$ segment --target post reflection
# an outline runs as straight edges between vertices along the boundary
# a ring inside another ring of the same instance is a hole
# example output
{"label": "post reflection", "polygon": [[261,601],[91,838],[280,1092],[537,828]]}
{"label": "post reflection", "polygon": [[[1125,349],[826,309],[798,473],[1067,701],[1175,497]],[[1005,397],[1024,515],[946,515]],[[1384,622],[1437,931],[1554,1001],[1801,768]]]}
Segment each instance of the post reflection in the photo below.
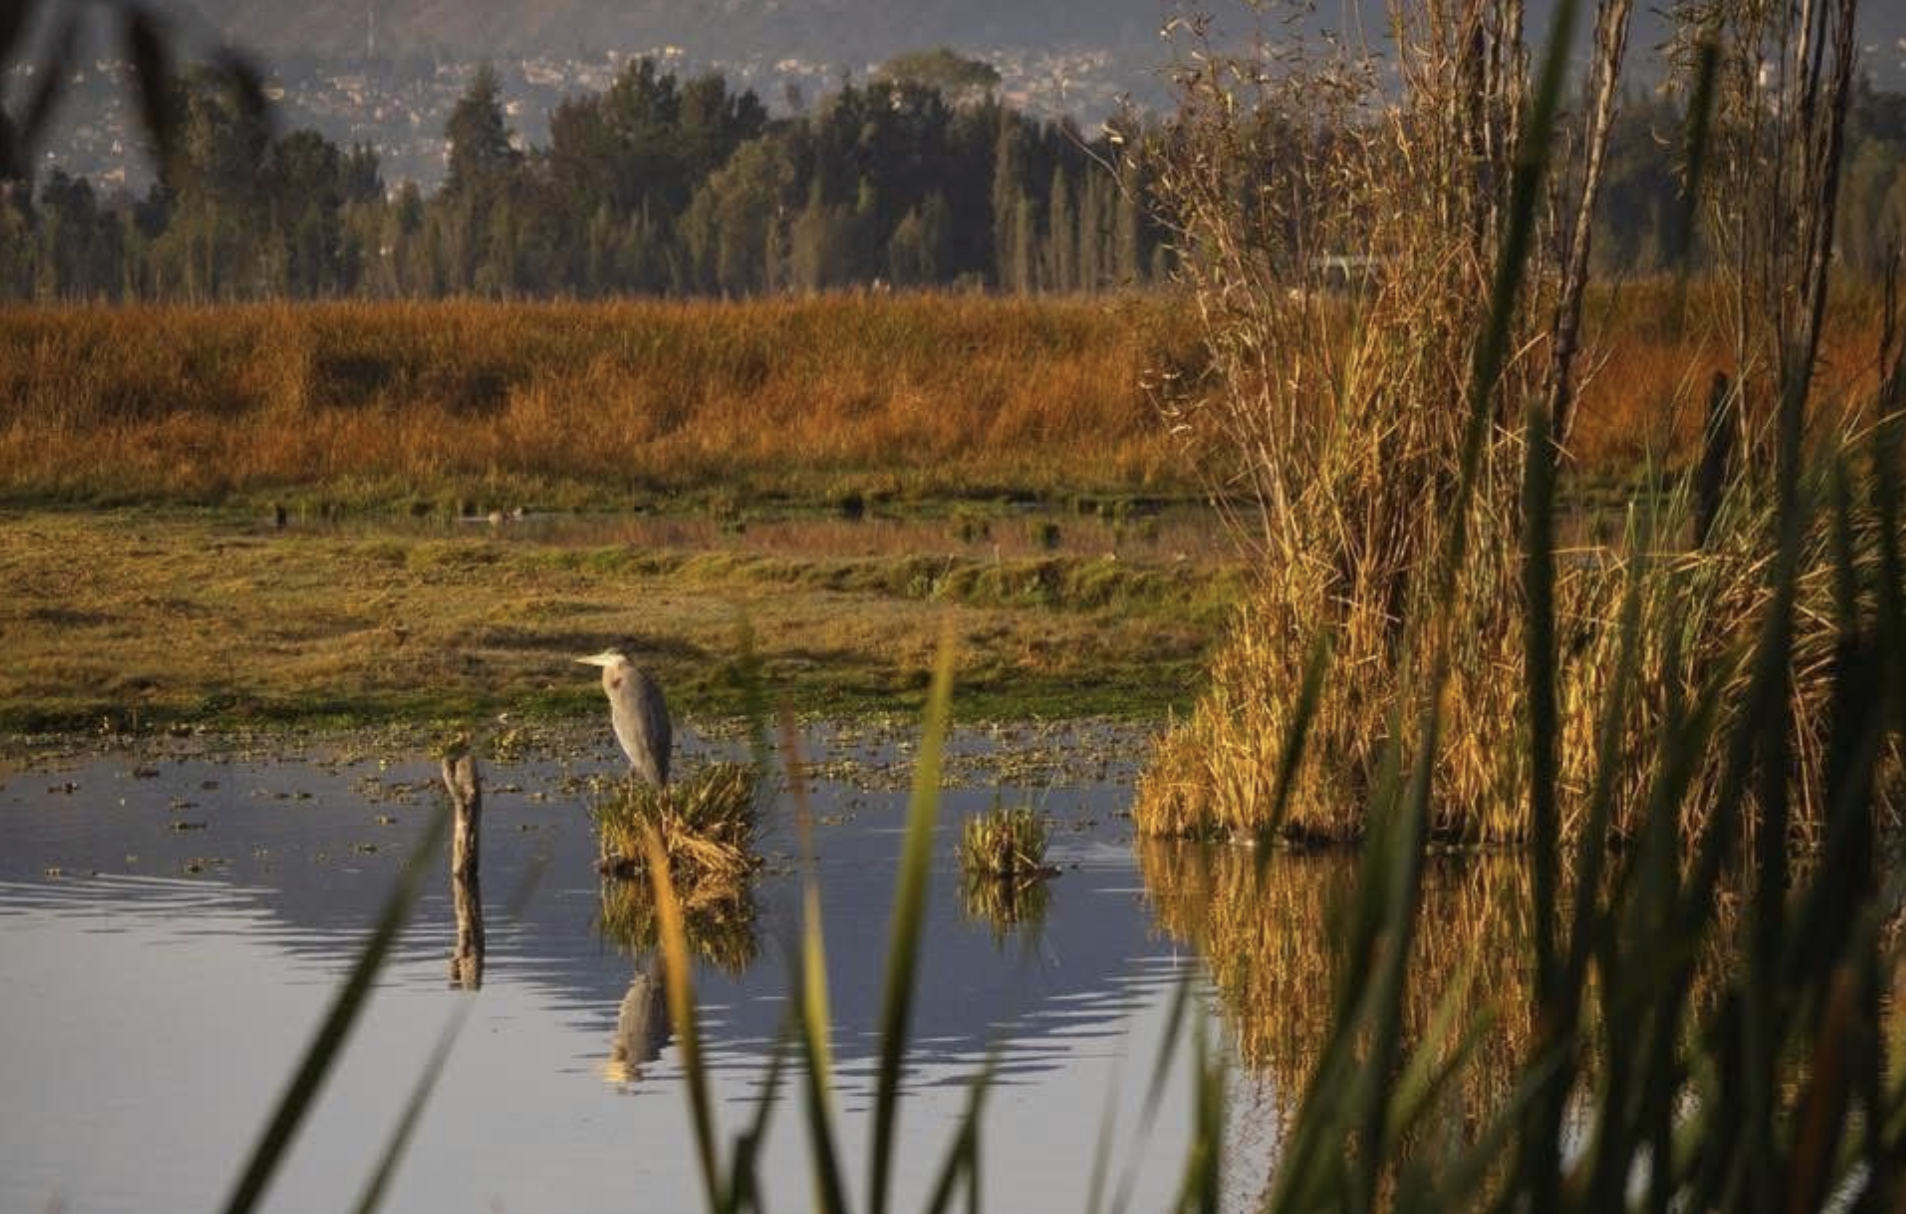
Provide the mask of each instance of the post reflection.
{"label": "post reflection", "polygon": [[450,964],[450,985],[464,990],[477,991],[482,985],[485,951],[485,935],[479,877],[474,871],[466,875],[453,874],[451,884],[457,936]]}

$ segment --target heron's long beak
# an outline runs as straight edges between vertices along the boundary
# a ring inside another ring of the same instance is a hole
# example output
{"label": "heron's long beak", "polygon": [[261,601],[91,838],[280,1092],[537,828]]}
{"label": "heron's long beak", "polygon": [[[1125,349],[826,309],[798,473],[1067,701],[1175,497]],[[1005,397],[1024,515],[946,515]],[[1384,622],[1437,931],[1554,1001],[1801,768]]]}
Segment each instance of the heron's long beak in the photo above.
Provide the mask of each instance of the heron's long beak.
{"label": "heron's long beak", "polygon": [[589,656],[573,659],[578,663],[602,667],[606,667],[622,656],[618,651],[609,650]]}

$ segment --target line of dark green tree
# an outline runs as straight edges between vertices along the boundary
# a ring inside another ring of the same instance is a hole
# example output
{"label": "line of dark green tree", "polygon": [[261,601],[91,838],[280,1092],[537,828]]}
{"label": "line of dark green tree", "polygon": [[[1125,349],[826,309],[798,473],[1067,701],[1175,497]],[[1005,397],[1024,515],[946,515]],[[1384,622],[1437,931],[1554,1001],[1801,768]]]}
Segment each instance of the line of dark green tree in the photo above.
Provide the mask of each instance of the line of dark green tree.
{"label": "line of dark green tree", "polygon": [[[1162,233],[1148,217],[1144,174],[1127,154],[1140,132],[1112,127],[1089,140],[1070,122],[1039,122],[998,100],[990,67],[942,52],[905,57],[866,85],[845,85],[804,114],[773,119],[756,96],[711,73],[682,81],[647,59],[632,62],[607,91],[566,100],[550,117],[548,146],[523,150],[511,136],[495,72],[480,68],[446,122],[447,179],[429,198],[410,182],[387,191],[373,148],[341,148],[311,129],[276,135],[254,119],[227,79],[208,71],[184,76],[175,109],[180,127],[159,180],[143,197],[102,197],[89,182],[54,171],[42,181],[0,184],[0,298],[41,300],[602,295],[608,294],[741,295],[877,283],[982,287],[1009,292],[1089,292],[1154,280],[1169,264]],[[1627,98],[1613,136],[1594,250],[1604,272],[1646,273],[1658,267],[1680,184],[1664,146],[1683,123],[1673,101],[1637,92]],[[1906,95],[1861,88],[1853,104],[1838,250],[1847,270],[1877,275],[1906,227]]]}
{"label": "line of dark green tree", "polygon": [[1039,122],[997,100],[991,68],[952,57],[912,56],[913,70],[842,88],[801,116],[773,119],[752,91],[734,92],[719,74],[681,80],[647,60],[633,61],[607,90],[566,100],[551,116],[548,146],[523,150],[511,136],[495,72],[480,68],[446,121],[447,178],[431,197],[409,182],[387,192],[372,148],[341,148],[310,129],[272,137],[216,74],[190,73],[181,82],[171,160],[145,197],[104,199],[88,182],[54,171],[34,188],[15,182],[0,206],[0,295],[17,299],[168,298],[215,300],[279,297],[610,294],[736,295],[870,283],[985,286],[1010,291],[1092,291],[1149,280],[1161,267],[1159,234],[1143,215],[1143,183],[1122,162],[1111,131],[1089,140],[1071,123]]}

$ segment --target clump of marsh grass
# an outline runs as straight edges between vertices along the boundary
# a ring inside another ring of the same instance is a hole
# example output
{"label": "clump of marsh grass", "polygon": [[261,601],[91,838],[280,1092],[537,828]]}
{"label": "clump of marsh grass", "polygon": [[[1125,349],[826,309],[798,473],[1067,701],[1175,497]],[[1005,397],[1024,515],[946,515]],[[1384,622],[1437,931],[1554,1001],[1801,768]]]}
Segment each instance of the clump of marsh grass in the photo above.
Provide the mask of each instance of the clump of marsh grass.
{"label": "clump of marsh grass", "polygon": [[1045,882],[1058,871],[1045,862],[1050,833],[1048,823],[1028,806],[998,807],[966,818],[957,854],[962,871],[961,906],[968,919],[990,925],[997,941],[1019,926],[1036,927],[1044,921],[1051,897]]}
{"label": "clump of marsh grass", "polygon": [[1028,806],[1001,807],[969,817],[964,824],[958,851],[959,863],[969,879],[987,879],[1004,883],[1020,883],[1051,875],[1053,870],[1044,863],[1049,839],[1049,829],[1045,821]]}
{"label": "clump of marsh grass", "polygon": [[724,886],[745,880],[760,862],[752,849],[758,824],[757,770],[749,765],[715,762],[687,779],[659,788],[634,780],[624,783],[591,809],[599,837],[599,868],[608,876],[627,877],[643,873],[649,853],[644,842],[651,832],[660,839],[674,882],[687,891],[707,880]]}

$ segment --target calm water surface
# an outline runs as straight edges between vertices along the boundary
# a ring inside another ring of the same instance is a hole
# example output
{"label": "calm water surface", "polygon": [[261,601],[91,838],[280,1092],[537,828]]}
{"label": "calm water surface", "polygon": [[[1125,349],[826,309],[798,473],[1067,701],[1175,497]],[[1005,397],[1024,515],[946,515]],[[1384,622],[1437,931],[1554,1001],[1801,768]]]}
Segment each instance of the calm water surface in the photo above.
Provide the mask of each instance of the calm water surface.
{"label": "calm water surface", "polygon": [[[285,744],[263,751],[182,741],[88,750],[27,750],[0,782],[0,1017],[0,1210],[166,1211],[215,1209],[438,799],[432,761],[359,741]],[[447,878],[435,879],[268,1204],[275,1210],[335,1210],[354,1200],[445,1020],[463,1003],[471,1015],[386,1206],[391,1210],[688,1210],[700,1207],[675,1042],[651,1008],[653,962],[640,945],[604,936],[587,779],[617,769],[608,741],[592,737],[571,746],[528,746],[517,761],[488,763],[482,885],[489,943],[481,991],[457,991],[447,979],[455,931]],[[966,1099],[966,1081],[995,1047],[1001,1060],[983,1131],[987,1210],[1043,1210],[1081,1206],[1103,1116],[1116,1112],[1115,1167],[1137,1164],[1136,1210],[1168,1205],[1186,1139],[1188,1074],[1169,1082],[1155,1133],[1137,1143],[1139,1108],[1179,980],[1199,968],[1189,934],[1155,924],[1125,818],[1138,737],[1089,728],[1067,735],[960,737],[959,787],[944,797],[901,1131],[898,1209],[918,1207]],[[904,802],[905,740],[817,728],[806,743],[818,766],[819,851],[847,1158],[863,1169],[876,1014]],[[703,1027],[726,1134],[750,1116],[783,1015],[798,897],[784,800],[773,810],[750,940],[697,970]],[[999,800],[1033,803],[1054,819],[1053,861],[1062,867],[1039,922],[994,924],[964,904],[952,852],[961,819]],[[807,1207],[806,1139],[796,1106],[784,1100],[770,1134],[766,1171],[776,1207]],[[1238,1145],[1262,1143],[1267,1079],[1235,1078]],[[1249,1194],[1269,1149],[1241,1151],[1229,1188]],[[690,737],[680,763],[688,768],[733,745]]]}

